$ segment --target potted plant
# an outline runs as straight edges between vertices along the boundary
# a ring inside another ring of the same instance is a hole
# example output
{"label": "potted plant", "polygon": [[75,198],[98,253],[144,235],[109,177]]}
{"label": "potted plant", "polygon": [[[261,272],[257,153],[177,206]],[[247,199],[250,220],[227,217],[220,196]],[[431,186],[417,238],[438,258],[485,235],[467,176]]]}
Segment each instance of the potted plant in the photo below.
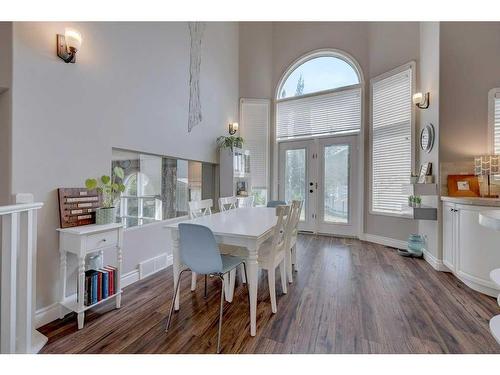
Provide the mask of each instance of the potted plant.
{"label": "potted plant", "polygon": [[234,148],[241,148],[244,142],[243,138],[239,136],[235,136],[229,135],[231,136],[219,136],[216,141],[219,148],[219,149],[223,149],[228,148],[233,152]]}
{"label": "potted plant", "polygon": [[[116,213],[116,209],[114,205],[115,201],[119,198],[120,194],[126,189],[122,182],[124,178],[124,170],[117,166],[113,169],[112,176],[103,175],[98,179],[89,178],[85,182],[86,188],[90,190],[95,189],[102,194],[102,207],[96,209],[96,224],[109,224],[115,222]],[[119,177],[120,182],[116,181]]]}

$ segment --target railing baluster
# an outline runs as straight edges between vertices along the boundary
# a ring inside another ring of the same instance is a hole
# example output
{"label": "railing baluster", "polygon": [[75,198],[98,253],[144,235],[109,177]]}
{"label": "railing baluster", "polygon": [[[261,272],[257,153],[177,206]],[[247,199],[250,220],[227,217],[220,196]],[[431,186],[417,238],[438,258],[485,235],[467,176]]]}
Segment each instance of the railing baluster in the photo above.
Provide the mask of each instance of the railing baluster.
{"label": "railing baluster", "polygon": [[32,328],[32,316],[33,306],[32,295],[33,281],[32,277],[33,261],[32,255],[33,247],[33,211],[29,210],[21,213],[19,231],[20,235],[19,258],[19,277],[18,294],[17,335],[18,339],[17,346],[17,352],[22,353],[30,353],[31,349]]}
{"label": "railing baluster", "polygon": [[[40,203],[35,203],[31,201],[9,206],[0,206],[0,215],[2,224],[1,231],[1,295],[0,304],[1,314],[0,331],[1,335],[0,348],[0,353],[30,353],[40,350],[47,339],[42,335],[34,330],[34,318],[36,299],[36,211],[44,205]],[[22,194],[20,198],[25,199],[30,194]],[[36,339],[32,341],[35,334]]]}
{"label": "railing baluster", "polygon": [[2,271],[1,275],[2,279],[1,286],[2,290],[1,295],[1,353],[16,353],[16,326],[17,290],[16,286],[17,270],[18,228],[19,217],[19,213],[15,212],[7,216],[2,216]]}

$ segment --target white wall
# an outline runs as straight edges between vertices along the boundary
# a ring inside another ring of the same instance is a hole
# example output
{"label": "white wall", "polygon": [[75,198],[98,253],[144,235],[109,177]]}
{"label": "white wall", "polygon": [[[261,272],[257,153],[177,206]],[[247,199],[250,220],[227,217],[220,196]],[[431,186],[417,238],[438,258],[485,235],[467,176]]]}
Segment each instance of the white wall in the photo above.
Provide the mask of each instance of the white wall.
{"label": "white wall", "polygon": [[[421,110],[417,110],[418,118],[418,136],[423,128],[430,123],[434,125],[435,135],[434,146],[430,153],[424,152],[416,143],[419,157],[419,164],[426,162],[431,162],[433,166],[433,174],[435,177],[435,181],[440,187],[439,162],[440,125],[439,116],[440,88],[439,84],[440,74],[440,22],[422,22],[420,25],[420,56],[419,73],[417,90],[425,93],[430,92],[430,104],[428,109]],[[438,221],[418,221],[418,232],[427,237],[427,249],[434,258],[438,259],[442,259],[441,241],[442,237],[441,205],[437,197],[423,197],[423,204],[434,207],[438,207]]]}
{"label": "white wall", "polygon": [[[36,200],[45,202],[39,218],[37,307],[47,306],[57,300],[58,272],[58,239],[55,229],[59,226],[56,188],[82,186],[86,177],[109,173],[112,147],[116,147],[210,162],[216,162],[216,137],[225,133],[229,122],[237,120],[238,110],[238,25],[233,23],[208,23],[204,36],[200,82],[203,122],[191,132],[187,133],[189,62],[189,31],[186,23],[81,23],[72,25],[82,32],[84,41],[75,64],[66,64],[55,55],[56,34],[64,32],[65,23],[15,23],[13,35],[14,50],[13,127],[13,174],[12,187],[14,192],[33,192]],[[134,269],[139,261],[150,258],[168,250],[167,236],[162,227],[157,225],[152,228],[135,229],[124,236],[124,273]]]}
{"label": "white wall", "polygon": [[473,157],[488,152],[487,145],[488,111],[488,92],[491,88],[500,87],[500,22],[441,22],[440,40],[441,66],[440,83],[441,97],[440,101],[441,121],[441,162],[472,162]]}
{"label": "white wall", "polygon": [[[372,22],[369,28],[369,75],[370,79],[413,60],[418,62],[419,58],[419,23],[415,22]],[[365,190],[367,193],[365,196],[365,233],[401,240],[406,240],[411,233],[416,233],[417,229],[417,221],[403,218],[371,214],[369,211],[369,177],[370,171],[368,167],[365,172]],[[369,133],[365,140],[365,165],[368,166],[370,154],[369,143]],[[367,97],[370,98],[369,81],[367,83]],[[369,115],[366,123],[369,124]]]}

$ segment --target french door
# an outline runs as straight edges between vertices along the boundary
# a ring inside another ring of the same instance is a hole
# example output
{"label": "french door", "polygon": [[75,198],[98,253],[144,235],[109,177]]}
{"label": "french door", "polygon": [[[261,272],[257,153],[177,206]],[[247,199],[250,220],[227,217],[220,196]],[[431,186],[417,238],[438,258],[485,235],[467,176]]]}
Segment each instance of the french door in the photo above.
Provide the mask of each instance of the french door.
{"label": "french door", "polygon": [[279,198],[286,201],[297,199],[305,201],[299,226],[299,230],[346,236],[357,236],[359,227],[359,201],[358,197],[357,148],[357,136],[344,136],[295,141],[284,141],[279,143]]}

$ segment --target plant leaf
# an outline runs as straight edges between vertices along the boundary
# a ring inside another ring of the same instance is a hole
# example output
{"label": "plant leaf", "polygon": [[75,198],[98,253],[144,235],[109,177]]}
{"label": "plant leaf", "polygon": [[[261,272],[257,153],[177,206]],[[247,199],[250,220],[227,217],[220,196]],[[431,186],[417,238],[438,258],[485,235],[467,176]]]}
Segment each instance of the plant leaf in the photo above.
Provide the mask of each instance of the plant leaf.
{"label": "plant leaf", "polygon": [[97,186],[97,181],[94,179],[90,179],[90,178],[86,180],[85,183],[86,188],[89,190],[95,189]]}
{"label": "plant leaf", "polygon": [[124,171],[121,167],[115,166],[113,172],[114,170],[114,174],[118,177],[123,180],[124,178]]}
{"label": "plant leaf", "polygon": [[109,176],[103,175],[101,178],[102,183],[106,185],[108,185],[110,182],[111,178]]}

